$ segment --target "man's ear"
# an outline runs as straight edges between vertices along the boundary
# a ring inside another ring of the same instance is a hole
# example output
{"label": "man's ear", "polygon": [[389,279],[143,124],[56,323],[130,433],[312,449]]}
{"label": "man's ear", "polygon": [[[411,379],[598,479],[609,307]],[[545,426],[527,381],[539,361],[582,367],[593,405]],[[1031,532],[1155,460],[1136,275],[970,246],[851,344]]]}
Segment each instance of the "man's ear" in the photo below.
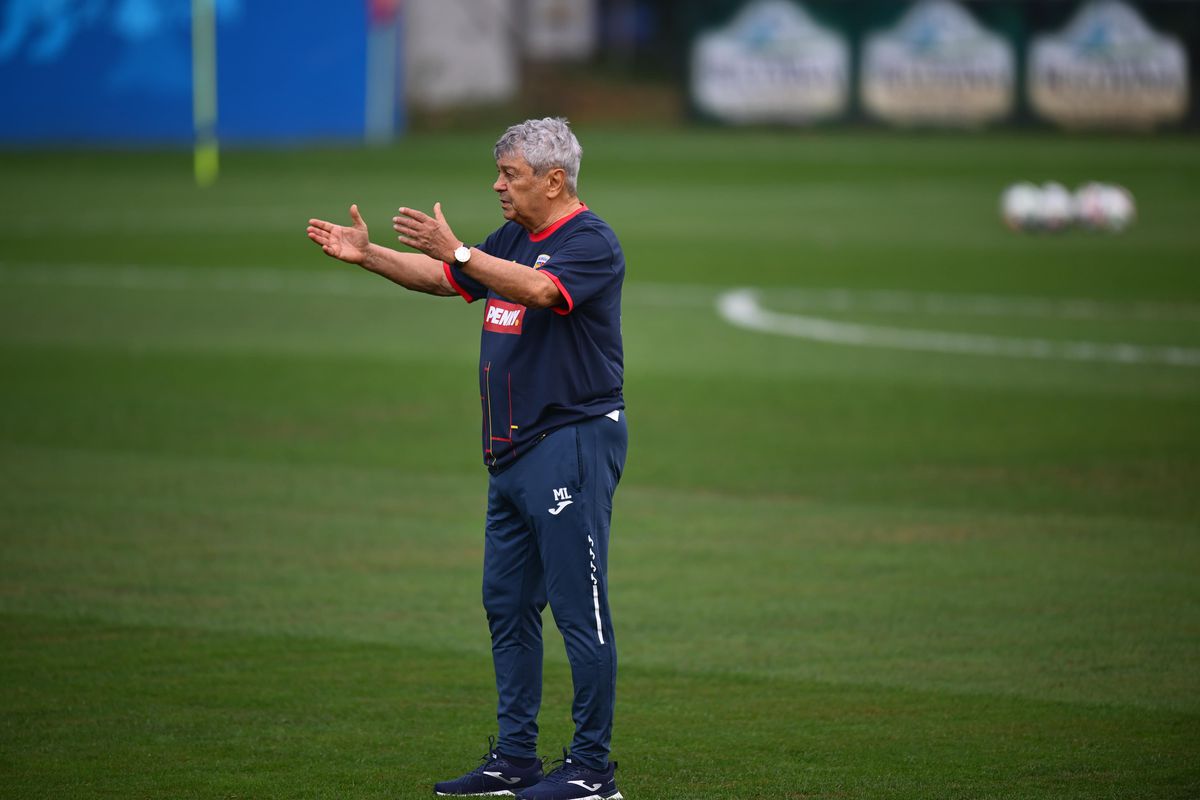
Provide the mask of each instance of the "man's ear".
{"label": "man's ear", "polygon": [[565,189],[565,171],[561,168],[555,168],[550,170],[547,176],[547,196],[551,199],[557,198]]}

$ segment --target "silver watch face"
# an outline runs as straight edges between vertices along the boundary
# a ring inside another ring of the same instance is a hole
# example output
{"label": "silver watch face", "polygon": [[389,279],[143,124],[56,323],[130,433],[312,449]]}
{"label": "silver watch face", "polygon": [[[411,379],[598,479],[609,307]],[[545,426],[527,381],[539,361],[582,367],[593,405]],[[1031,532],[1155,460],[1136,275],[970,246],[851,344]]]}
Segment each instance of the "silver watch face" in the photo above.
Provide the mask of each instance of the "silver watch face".
{"label": "silver watch face", "polygon": [[465,246],[461,246],[455,250],[454,254],[455,260],[459,263],[466,263],[470,257],[470,249]]}

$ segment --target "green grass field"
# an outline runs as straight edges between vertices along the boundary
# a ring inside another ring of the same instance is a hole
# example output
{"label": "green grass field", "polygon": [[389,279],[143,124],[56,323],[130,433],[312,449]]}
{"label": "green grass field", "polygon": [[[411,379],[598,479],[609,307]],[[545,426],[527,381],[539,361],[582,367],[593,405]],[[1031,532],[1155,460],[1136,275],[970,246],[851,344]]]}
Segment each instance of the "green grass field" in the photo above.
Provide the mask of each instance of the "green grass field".
{"label": "green grass field", "polygon": [[[629,262],[624,311],[631,456],[615,509],[610,580],[621,660],[614,752],[626,798],[1197,798],[1200,783],[1200,366],[959,353],[826,343],[732,327],[716,311],[723,291],[750,286],[767,310],[881,329],[1196,352],[1200,347],[1200,139],[1186,138],[583,131],[582,198],[620,233]],[[0,473],[0,796],[28,798],[421,798],[434,782],[473,767],[495,725],[490,653],[479,595],[486,474],[479,462],[475,365],[481,309],[456,300],[419,297],[323,256],[303,235],[309,216],[339,219],[358,201],[378,243],[390,242],[393,208],[441,203],[460,237],[478,241],[498,224],[488,132],[408,138],[392,149],[227,153],[215,188],[193,187],[189,154],[0,154]],[[1015,236],[998,221],[998,193],[1017,179],[1122,182],[1138,197],[1140,220],[1124,235]],[[542,754],[555,756],[571,737],[569,679],[559,637],[550,624]]]}

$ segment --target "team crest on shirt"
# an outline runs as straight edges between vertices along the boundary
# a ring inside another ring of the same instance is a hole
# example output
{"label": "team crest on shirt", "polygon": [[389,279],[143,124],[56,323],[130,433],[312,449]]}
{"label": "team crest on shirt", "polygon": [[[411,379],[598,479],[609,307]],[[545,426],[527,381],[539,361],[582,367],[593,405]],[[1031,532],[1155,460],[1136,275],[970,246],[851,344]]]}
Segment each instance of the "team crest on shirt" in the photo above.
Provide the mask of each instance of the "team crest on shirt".
{"label": "team crest on shirt", "polygon": [[546,254],[539,254],[534,264],[534,269],[540,269],[544,264],[548,262],[552,255]]}

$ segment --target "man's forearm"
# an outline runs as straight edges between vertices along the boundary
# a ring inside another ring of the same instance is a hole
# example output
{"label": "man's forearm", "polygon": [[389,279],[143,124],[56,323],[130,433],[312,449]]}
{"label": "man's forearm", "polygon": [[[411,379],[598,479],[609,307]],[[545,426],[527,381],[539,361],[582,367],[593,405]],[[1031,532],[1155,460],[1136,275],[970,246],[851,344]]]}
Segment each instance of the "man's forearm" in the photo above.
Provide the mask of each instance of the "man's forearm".
{"label": "man's forearm", "polygon": [[442,263],[421,253],[403,253],[373,244],[369,248],[361,267],[380,275],[410,290],[441,296],[450,296],[457,293],[446,279]]}
{"label": "man's forearm", "polygon": [[473,247],[471,257],[462,270],[468,275],[513,302],[533,308],[547,308],[562,305],[566,302],[557,286],[547,275],[527,266],[495,257]]}

